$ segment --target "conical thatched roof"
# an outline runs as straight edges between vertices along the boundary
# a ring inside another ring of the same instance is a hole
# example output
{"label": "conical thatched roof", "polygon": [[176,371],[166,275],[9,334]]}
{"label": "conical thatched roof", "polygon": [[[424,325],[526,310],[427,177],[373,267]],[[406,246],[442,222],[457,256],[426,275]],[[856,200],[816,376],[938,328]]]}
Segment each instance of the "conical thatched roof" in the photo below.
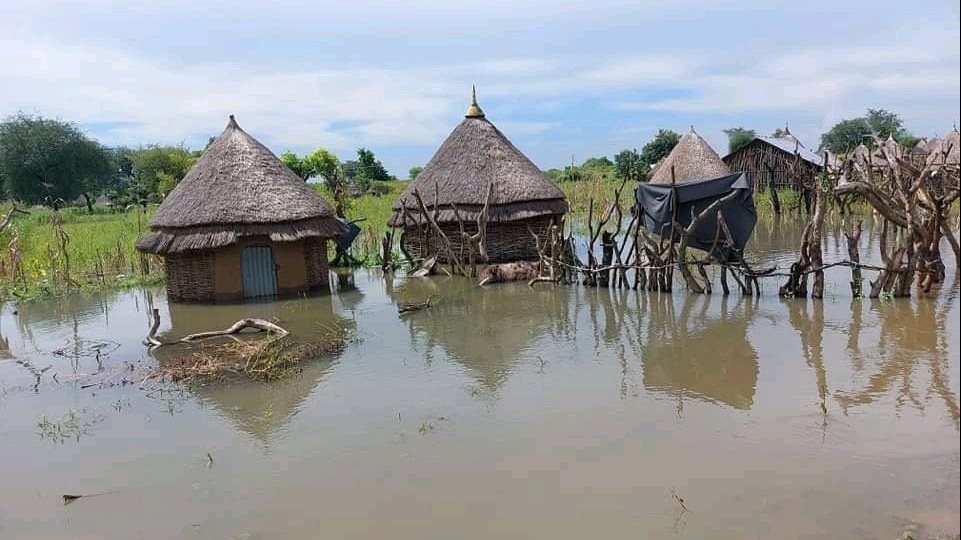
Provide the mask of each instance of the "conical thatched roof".
{"label": "conical thatched roof", "polygon": [[651,176],[650,183],[671,185],[672,181],[672,167],[676,182],[681,183],[720,177],[731,173],[730,169],[705,140],[696,133],[692,127],[690,131],[684,135],[670,153],[656,169]]}
{"label": "conical thatched roof", "polygon": [[920,139],[911,150],[912,157],[926,157],[929,152],[928,145],[928,141],[924,139]]}
{"label": "conical thatched roof", "polygon": [[928,167],[945,165],[950,166],[958,166],[961,162],[961,134],[955,129],[939,139],[937,144],[928,156],[926,164]]}
{"label": "conical thatched roof", "polygon": [[[421,172],[405,189],[393,206],[394,214],[389,222],[391,226],[402,226],[401,208],[413,210],[418,208],[413,193],[416,189],[429,209],[435,205],[435,191],[438,222],[455,221],[456,217],[450,205],[456,205],[463,219],[473,219],[484,205],[489,183],[494,186],[489,209],[489,221],[504,222],[544,215],[566,213],[567,205],[563,192],[486,118],[475,100],[469,108],[463,122],[455,128]],[[409,212],[408,219],[419,220],[420,216]]]}
{"label": "conical thatched roof", "polygon": [[307,237],[334,237],[343,233],[343,227],[335,218],[333,210],[300,178],[288,168],[267,148],[240,128],[231,114],[226,130],[209,144],[200,158],[174,190],[167,196],[150,222],[151,232],[140,239],[137,249],[160,254],[216,248],[232,244],[241,236],[268,235],[272,241],[291,241]]}
{"label": "conical thatched roof", "polygon": [[862,142],[852,151],[851,155],[856,159],[860,159],[866,163],[872,155],[871,150]]}
{"label": "conical thatched roof", "polygon": [[875,159],[885,160],[886,159],[884,150],[887,150],[888,154],[896,158],[903,158],[903,149],[899,143],[890,135],[885,141],[878,143],[873,155]]}

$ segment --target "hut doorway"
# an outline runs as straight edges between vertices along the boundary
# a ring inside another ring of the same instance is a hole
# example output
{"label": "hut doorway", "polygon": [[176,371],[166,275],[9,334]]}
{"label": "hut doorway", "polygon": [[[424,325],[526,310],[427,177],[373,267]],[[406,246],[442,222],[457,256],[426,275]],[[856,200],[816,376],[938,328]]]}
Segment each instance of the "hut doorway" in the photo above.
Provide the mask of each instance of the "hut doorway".
{"label": "hut doorway", "polygon": [[278,291],[276,267],[272,248],[268,246],[248,246],[243,249],[241,267],[243,281],[244,297],[248,298],[277,295]]}

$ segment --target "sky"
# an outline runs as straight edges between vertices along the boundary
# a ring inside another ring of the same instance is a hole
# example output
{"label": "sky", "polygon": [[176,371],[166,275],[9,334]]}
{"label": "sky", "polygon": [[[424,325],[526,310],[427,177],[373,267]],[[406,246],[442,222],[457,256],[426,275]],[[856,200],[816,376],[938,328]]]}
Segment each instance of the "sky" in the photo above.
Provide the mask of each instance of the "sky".
{"label": "sky", "polygon": [[961,12],[957,0],[922,2],[682,0],[659,2],[612,0],[533,1],[515,0],[296,2],[287,0],[214,2],[171,0],[161,2],[16,0],[0,2],[0,118],[21,111],[74,122],[106,145],[184,144],[198,148],[222,130],[233,113],[242,127],[277,153],[324,147],[350,160],[358,147],[370,147],[394,175],[404,178],[411,166],[424,164],[463,117],[473,83],[486,116],[544,170],[629,148],[640,148],[662,127],[683,133],[693,127],[723,155],[726,149],[725,127],[744,126],[765,135],[786,124],[808,147],[816,147],[821,133],[841,119],[862,115],[869,106],[899,112],[909,130],[924,137],[949,131],[961,116]]}

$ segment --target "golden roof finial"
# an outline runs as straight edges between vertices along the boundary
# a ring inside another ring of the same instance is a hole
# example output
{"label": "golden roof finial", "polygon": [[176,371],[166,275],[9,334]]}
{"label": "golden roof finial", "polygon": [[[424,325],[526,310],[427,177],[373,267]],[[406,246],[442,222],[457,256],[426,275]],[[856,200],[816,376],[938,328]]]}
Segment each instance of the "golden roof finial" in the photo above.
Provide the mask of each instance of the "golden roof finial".
{"label": "golden roof finial", "polygon": [[471,103],[466,112],[465,115],[466,118],[481,118],[485,117],[483,110],[478,106],[476,95],[476,85],[472,85],[472,98]]}

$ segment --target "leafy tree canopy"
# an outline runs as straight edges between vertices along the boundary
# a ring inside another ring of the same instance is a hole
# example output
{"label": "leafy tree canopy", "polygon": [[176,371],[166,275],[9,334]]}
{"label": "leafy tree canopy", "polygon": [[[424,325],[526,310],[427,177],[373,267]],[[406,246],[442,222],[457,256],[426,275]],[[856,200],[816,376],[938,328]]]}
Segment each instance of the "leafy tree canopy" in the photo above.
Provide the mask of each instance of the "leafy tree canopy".
{"label": "leafy tree canopy", "polygon": [[289,150],[282,153],[280,157],[281,161],[292,171],[299,177],[306,182],[310,177],[314,175],[314,171],[312,165],[304,158],[299,157],[296,153]]}
{"label": "leafy tree canopy", "polygon": [[317,148],[309,154],[305,156],[303,160],[311,172],[313,176],[319,176],[329,185],[336,181],[339,173],[340,162],[336,155],[323,148]]}
{"label": "leafy tree canopy", "polygon": [[680,140],[681,136],[677,133],[668,129],[660,129],[652,140],[645,145],[641,151],[641,159],[649,168],[667,156]]}
{"label": "leafy tree canopy", "polygon": [[635,149],[624,149],[616,154],[614,158],[615,171],[617,178],[629,181],[639,181],[646,176],[649,167],[643,160],[640,153]]}
{"label": "leafy tree canopy", "polygon": [[877,138],[886,139],[890,136],[895,138],[903,132],[903,122],[897,114],[883,109],[869,109],[865,118]]}
{"label": "leafy tree canopy", "polygon": [[753,141],[757,136],[755,130],[743,128],[744,127],[734,127],[723,130],[728,137],[729,144],[728,149],[728,153],[733,153]]}
{"label": "leafy tree canopy", "polygon": [[920,139],[904,129],[903,122],[898,114],[884,109],[868,109],[866,116],[843,120],[834,125],[829,131],[822,135],[821,146],[835,153],[846,153],[851,151],[862,142],[869,147],[873,147],[875,138],[882,140],[892,137],[905,147],[909,148],[915,145]]}
{"label": "leafy tree canopy", "polygon": [[72,123],[19,113],[0,122],[0,171],[6,191],[12,196],[25,202],[57,206],[61,201],[68,202],[85,193],[90,194],[101,191],[111,181],[113,174],[110,157],[106,149],[86,136]]}
{"label": "leafy tree canopy", "polygon": [[593,157],[589,158],[582,163],[581,167],[587,169],[599,169],[612,168],[616,165],[609,158],[605,156],[599,157]]}
{"label": "leafy tree canopy", "polygon": [[409,169],[409,177],[408,175],[409,180],[413,180],[416,179],[419,174],[423,171],[423,167],[421,166],[414,166]]}
{"label": "leafy tree canopy", "polygon": [[150,145],[137,150],[130,153],[129,158],[132,163],[133,178],[130,187],[131,195],[138,199],[161,199],[176,187],[197,160],[197,155],[182,145],[176,146]]}
{"label": "leafy tree canopy", "polygon": [[361,148],[357,150],[356,171],[354,181],[357,185],[363,189],[368,188],[373,181],[386,181],[391,180],[391,177],[381,161],[377,159],[372,151],[366,148]]}
{"label": "leafy tree canopy", "polygon": [[862,118],[846,119],[841,121],[836,124],[827,132],[821,136],[821,146],[833,152],[838,154],[851,152],[856,147],[863,142],[869,146],[873,144],[871,138],[873,131],[866,119]]}

